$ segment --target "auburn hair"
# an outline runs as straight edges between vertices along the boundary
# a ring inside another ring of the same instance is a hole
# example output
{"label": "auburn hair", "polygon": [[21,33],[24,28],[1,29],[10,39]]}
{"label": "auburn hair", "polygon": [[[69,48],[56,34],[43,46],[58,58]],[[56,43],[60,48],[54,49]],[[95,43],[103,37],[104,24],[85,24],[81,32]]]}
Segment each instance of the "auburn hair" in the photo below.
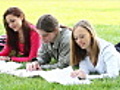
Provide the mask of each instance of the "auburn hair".
{"label": "auburn hair", "polygon": [[7,9],[4,14],[3,17],[4,26],[6,31],[7,37],[7,44],[11,49],[12,50],[16,51],[15,52],[15,56],[17,56],[19,51],[18,45],[19,43],[19,39],[18,32],[13,32],[15,31],[11,28],[9,26],[6,20],[6,16],[8,15],[12,15],[17,17],[21,17],[22,15],[23,19],[22,22],[22,26],[24,41],[24,46],[25,44],[24,49],[24,55],[27,56],[29,55],[30,47],[30,29],[31,31],[30,23],[25,20],[25,15],[24,14],[19,8],[15,7],[11,7]]}

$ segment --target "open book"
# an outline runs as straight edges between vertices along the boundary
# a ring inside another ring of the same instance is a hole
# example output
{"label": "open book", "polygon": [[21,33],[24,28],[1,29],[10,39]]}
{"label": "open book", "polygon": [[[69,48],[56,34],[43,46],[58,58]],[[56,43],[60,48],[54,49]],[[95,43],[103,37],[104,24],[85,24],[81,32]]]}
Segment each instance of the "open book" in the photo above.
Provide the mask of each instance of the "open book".
{"label": "open book", "polygon": [[71,66],[68,67],[63,69],[59,69],[59,68],[51,70],[52,71],[26,71],[26,69],[16,69],[22,66],[22,64],[14,62],[10,62],[0,61],[0,73],[4,73],[14,75],[20,77],[30,77],[39,76],[46,80],[46,81],[50,82],[54,82],[59,83],[64,85],[77,84],[89,84],[92,82],[89,80],[99,78],[103,78],[103,75],[87,75],[87,79],[85,80],[80,80],[76,77],[77,78],[72,78],[70,75],[73,70]]}
{"label": "open book", "polygon": [[89,80],[80,80],[76,77],[77,78],[72,78],[70,75],[73,70],[71,66],[68,67],[63,69],[55,69],[51,71],[43,72],[39,74],[39,75],[45,79],[49,82],[56,82],[64,85],[77,84],[89,84],[92,82]]}
{"label": "open book", "polygon": [[15,70],[8,73],[8,74],[15,75],[21,77],[30,77],[39,76],[43,78],[47,81],[50,82],[54,82],[59,83],[65,85],[80,84],[89,84],[92,82],[89,80],[80,80],[76,77],[77,78],[72,78],[70,75],[70,74],[73,70],[71,66],[68,67],[63,69],[57,69],[59,68],[55,69],[54,69],[50,71],[27,71],[24,69]]}

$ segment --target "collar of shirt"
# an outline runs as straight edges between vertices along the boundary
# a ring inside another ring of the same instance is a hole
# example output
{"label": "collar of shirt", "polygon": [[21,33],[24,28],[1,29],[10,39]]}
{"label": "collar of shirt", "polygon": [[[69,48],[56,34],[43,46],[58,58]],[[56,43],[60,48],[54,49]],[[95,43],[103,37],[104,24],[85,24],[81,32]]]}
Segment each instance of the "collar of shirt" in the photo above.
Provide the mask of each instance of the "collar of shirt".
{"label": "collar of shirt", "polygon": [[[62,30],[63,29],[59,28],[59,32],[55,39],[54,43],[53,43],[52,47],[56,49],[59,47],[59,45],[58,47],[61,36],[61,32]],[[51,43],[50,44],[51,46]]]}

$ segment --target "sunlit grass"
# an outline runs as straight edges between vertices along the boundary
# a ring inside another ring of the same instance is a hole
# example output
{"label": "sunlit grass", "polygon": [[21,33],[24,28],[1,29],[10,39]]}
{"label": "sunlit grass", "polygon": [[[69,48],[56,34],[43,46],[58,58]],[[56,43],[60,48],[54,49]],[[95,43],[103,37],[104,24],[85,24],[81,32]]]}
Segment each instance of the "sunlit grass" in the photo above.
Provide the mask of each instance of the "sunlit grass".
{"label": "sunlit grass", "polygon": [[109,24],[115,25],[120,23],[120,12],[119,14],[120,6],[119,4],[120,2],[119,0],[114,1],[110,0],[76,0],[62,0],[64,1],[58,0],[18,0],[4,0],[0,1],[0,2],[2,10],[1,8],[0,13],[0,25],[2,22],[2,16],[5,10],[9,7],[13,6],[17,6],[23,10],[26,15],[27,19],[33,23],[34,24],[36,24],[36,22],[39,17],[40,16],[47,13],[53,14],[56,18],[57,17],[60,22],[61,23],[72,26],[74,23],[81,19],[87,19],[94,23],[95,24],[104,24],[111,25]]}

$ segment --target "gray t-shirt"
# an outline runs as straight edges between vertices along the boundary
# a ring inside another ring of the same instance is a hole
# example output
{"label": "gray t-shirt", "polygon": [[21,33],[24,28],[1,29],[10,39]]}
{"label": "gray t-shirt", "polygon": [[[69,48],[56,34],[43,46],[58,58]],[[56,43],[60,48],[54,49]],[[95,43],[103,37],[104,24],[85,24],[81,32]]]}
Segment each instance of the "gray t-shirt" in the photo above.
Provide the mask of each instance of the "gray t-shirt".
{"label": "gray t-shirt", "polygon": [[[62,68],[67,67],[69,64],[70,59],[69,55],[70,57],[69,51],[70,53],[70,43],[71,31],[69,29],[65,28],[60,28],[60,30],[59,28],[60,32],[56,38],[52,46],[51,43],[43,43],[42,46],[38,51],[38,55],[37,60],[38,60],[40,64],[42,69],[47,69]],[[56,63],[52,64],[48,63],[50,62],[53,57],[56,61]]]}

